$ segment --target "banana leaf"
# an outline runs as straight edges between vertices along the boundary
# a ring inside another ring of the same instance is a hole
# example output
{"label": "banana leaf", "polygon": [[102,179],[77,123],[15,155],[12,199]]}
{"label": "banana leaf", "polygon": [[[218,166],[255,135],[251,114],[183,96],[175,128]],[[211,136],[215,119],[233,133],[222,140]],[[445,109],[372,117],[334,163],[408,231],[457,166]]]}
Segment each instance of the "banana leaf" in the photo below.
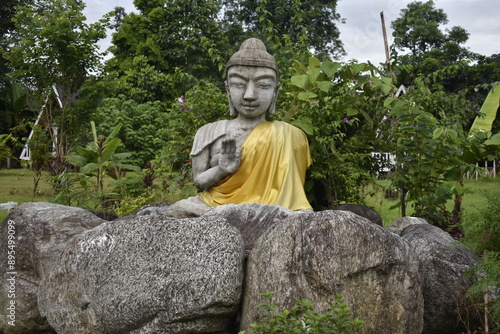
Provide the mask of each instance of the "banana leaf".
{"label": "banana leaf", "polygon": [[477,116],[474,121],[470,130],[471,135],[472,134],[479,131],[484,131],[486,132],[491,131],[493,122],[494,122],[500,103],[500,82],[497,82],[494,86],[490,91],[482,106],[480,110],[481,116]]}

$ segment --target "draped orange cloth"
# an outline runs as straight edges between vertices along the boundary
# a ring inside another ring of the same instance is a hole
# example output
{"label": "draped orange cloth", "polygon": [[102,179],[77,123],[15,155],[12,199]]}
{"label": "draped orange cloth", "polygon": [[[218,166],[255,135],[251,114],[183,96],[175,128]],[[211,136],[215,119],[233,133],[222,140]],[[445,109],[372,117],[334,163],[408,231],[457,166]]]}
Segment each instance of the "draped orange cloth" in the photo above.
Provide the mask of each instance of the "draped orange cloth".
{"label": "draped orange cloth", "polygon": [[242,157],[239,169],[234,173],[200,194],[200,199],[209,206],[216,206],[226,204],[258,203],[265,204],[276,204],[293,210],[312,209],[305,195],[304,186],[306,170],[311,163],[308,141],[304,133],[299,129],[287,123],[279,121],[261,123],[249,134],[242,147]]}

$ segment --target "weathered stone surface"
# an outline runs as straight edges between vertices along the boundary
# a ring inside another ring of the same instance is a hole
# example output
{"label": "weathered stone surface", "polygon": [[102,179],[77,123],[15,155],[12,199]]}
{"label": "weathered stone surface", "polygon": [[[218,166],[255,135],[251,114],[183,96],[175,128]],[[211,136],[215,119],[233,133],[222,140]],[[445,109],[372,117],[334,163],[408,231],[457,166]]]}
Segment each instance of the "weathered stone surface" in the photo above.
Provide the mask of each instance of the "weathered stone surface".
{"label": "weathered stone surface", "polygon": [[243,243],[239,232],[223,219],[177,219],[144,216],[133,219],[106,223],[73,239],[60,258],[57,269],[42,281],[39,290],[39,309],[59,334],[72,333],[115,333],[119,334],[132,333],[136,334],[155,333],[213,333],[223,331],[237,312],[241,294],[242,281]]}
{"label": "weathered stone surface", "polygon": [[401,235],[401,232],[407,227],[411,225],[415,225],[420,224],[428,225],[428,223],[425,219],[417,217],[413,217],[407,216],[408,217],[403,217],[399,218],[390,224],[387,228],[390,231],[396,234]]}
{"label": "weathered stone surface", "polygon": [[[37,303],[37,293],[39,284],[42,279],[55,269],[55,263],[71,238],[76,235],[101,224],[104,221],[88,211],[80,208],[64,206],[50,203],[36,202],[32,203],[25,203],[10,213],[1,226],[0,250],[0,279],[5,283],[7,278],[15,277],[15,286],[16,317],[15,326],[8,325],[7,310],[7,303],[14,299],[8,297],[9,285],[2,283],[0,294],[0,330],[7,334],[21,333],[26,334],[34,333],[38,334],[54,332],[47,322],[39,313]],[[15,263],[10,267],[7,256],[9,250],[14,251]],[[15,246],[8,249],[8,236],[13,235],[10,246]]]}
{"label": "weathered stone surface", "polygon": [[422,277],[419,271],[419,263],[410,250],[410,246],[399,237],[359,216],[347,211],[325,211],[291,216],[272,227],[260,237],[250,255],[248,262],[245,291],[242,314],[242,329],[248,328],[249,324],[255,321],[261,312],[257,305],[264,301],[260,294],[267,291],[274,291],[273,301],[288,309],[293,303],[295,298],[308,299],[315,303],[319,311],[328,309],[327,302],[332,301],[337,294],[343,295],[343,301],[350,305],[354,315],[365,321],[363,333],[387,334],[406,333],[421,333],[423,325]]}
{"label": "weathered stone surface", "polygon": [[118,218],[117,214],[113,211],[105,210],[88,210],[92,213],[100,218],[104,220],[110,221],[114,220]]}
{"label": "weathered stone surface", "polygon": [[245,256],[247,258],[257,239],[269,228],[275,224],[292,215],[302,214],[277,205],[267,205],[256,203],[248,203],[238,205],[231,204],[215,207],[203,215],[203,217],[216,219],[218,217],[225,218],[228,222],[239,230],[242,235],[245,247]]}
{"label": "weathered stone surface", "polygon": [[380,226],[383,226],[382,220],[379,214],[373,209],[369,207],[363,205],[353,204],[342,204],[331,209],[334,210],[340,210],[349,211],[354,213],[362,217],[366,218],[372,222]]}
{"label": "weathered stone surface", "polygon": [[465,299],[465,293],[471,283],[463,276],[466,271],[476,265],[477,261],[472,251],[456,241],[446,232],[439,228],[428,224],[410,224],[400,231],[401,237],[411,245],[413,252],[422,264],[424,277],[424,287],[423,291],[424,301],[424,334],[458,333],[467,332],[463,322],[459,320],[459,315],[464,319],[470,319],[469,326],[473,326],[478,321],[472,309],[466,314],[467,303]]}

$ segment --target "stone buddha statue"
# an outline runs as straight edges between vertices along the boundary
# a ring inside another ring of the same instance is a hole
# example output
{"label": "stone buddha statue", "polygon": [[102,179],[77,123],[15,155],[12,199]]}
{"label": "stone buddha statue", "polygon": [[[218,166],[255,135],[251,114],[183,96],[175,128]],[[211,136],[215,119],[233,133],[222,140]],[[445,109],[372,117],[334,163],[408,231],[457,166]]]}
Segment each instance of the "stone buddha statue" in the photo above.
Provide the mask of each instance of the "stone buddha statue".
{"label": "stone buddha statue", "polygon": [[193,215],[200,215],[212,207],[225,204],[238,204],[254,202],[264,204],[276,204],[294,210],[312,210],[304,192],[305,172],[311,161],[307,138],[301,130],[285,122],[265,120],[274,114],[279,86],[279,70],[273,56],[268,53],[263,42],[255,38],[250,38],[242,43],[240,50],[231,57],[226,66],[226,88],[228,95],[231,120],[223,120],[204,125],[196,133],[191,153],[193,169],[194,183],[202,192],[197,196],[182,200],[172,205],[169,210],[187,210]]}

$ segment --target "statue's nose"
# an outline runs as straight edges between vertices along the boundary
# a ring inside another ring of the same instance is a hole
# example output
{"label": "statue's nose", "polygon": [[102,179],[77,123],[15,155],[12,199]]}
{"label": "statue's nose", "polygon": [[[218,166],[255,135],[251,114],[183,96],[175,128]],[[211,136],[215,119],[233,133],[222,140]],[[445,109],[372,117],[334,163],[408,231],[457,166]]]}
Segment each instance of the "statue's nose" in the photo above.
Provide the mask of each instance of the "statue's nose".
{"label": "statue's nose", "polygon": [[251,81],[247,86],[244,94],[243,98],[249,100],[255,100],[257,97],[255,86]]}

